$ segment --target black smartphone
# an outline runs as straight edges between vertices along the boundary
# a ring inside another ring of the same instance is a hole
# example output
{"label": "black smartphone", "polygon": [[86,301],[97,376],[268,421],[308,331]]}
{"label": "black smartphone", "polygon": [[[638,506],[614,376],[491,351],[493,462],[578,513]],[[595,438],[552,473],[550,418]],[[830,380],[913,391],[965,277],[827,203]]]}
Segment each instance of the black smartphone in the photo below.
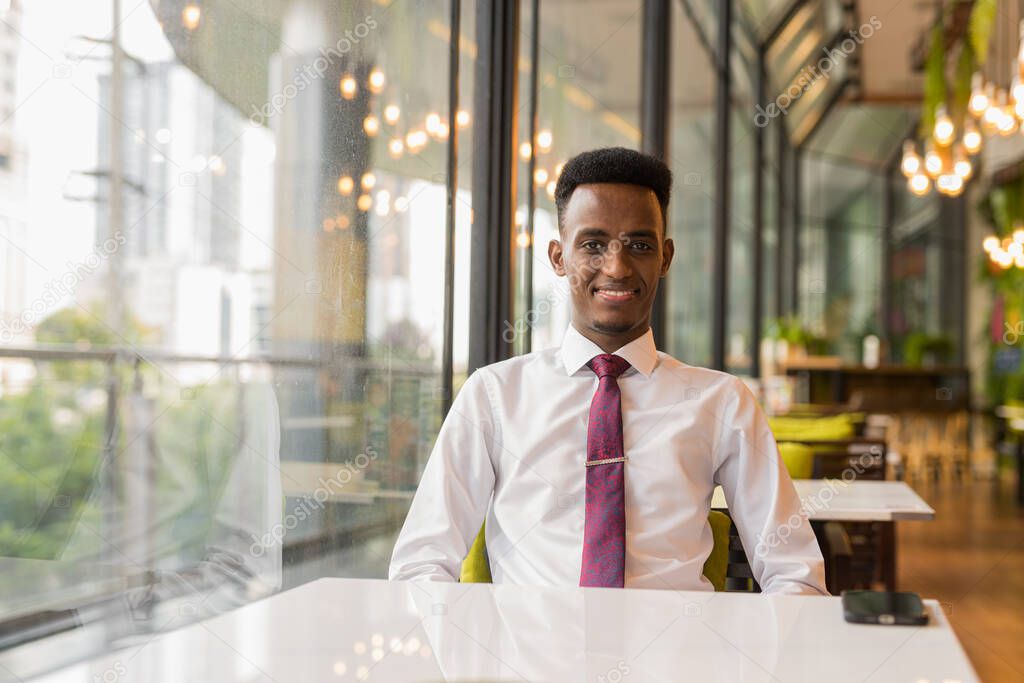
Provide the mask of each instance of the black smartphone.
{"label": "black smartphone", "polygon": [[845,621],[852,623],[893,625],[922,625],[928,623],[928,615],[918,594],[911,592],[889,592],[857,590],[841,592]]}

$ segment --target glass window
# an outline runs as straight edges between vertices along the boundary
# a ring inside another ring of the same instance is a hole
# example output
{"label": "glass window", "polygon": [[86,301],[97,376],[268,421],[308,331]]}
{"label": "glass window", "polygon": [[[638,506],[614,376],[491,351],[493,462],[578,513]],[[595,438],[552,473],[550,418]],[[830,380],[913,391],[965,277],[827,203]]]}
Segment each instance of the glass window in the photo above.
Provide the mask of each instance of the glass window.
{"label": "glass window", "polygon": [[[639,149],[641,1],[631,0],[613,3],[540,3],[538,82],[538,123],[535,138],[531,144],[529,123],[530,35],[530,2],[523,2],[520,54],[520,104],[516,214],[518,275],[516,321],[512,326],[516,353],[524,351],[525,331],[531,330],[533,350],[559,345],[571,318],[571,304],[567,279],[555,275],[547,255],[549,241],[558,237],[554,195],[555,183],[562,163],[576,154],[595,148],[617,146]],[[535,192],[532,256],[528,248],[527,225],[529,192]],[[523,261],[532,260],[532,304],[526,306]],[[529,178],[528,166],[531,153],[536,155],[533,180]]]}
{"label": "glass window", "polygon": [[693,20],[682,12],[673,11],[671,87],[672,98],[669,163],[674,176],[673,197],[669,214],[669,234],[676,246],[673,263],[666,279],[669,329],[667,336],[669,353],[688,364],[706,366],[711,363],[711,307],[712,287],[711,256],[715,190],[715,75],[714,63],[701,41]]}
{"label": "glass window", "polygon": [[[0,567],[22,596],[4,616],[75,607],[126,584],[127,620],[106,626],[112,642],[141,626],[165,628],[325,575],[384,577],[396,535],[440,424],[448,141],[449,3],[439,0],[351,3],[124,3],[116,22],[110,0],[68,2],[10,2],[3,21],[18,30],[12,59],[0,63],[0,79],[13,83],[13,116],[0,125],[5,162],[0,173],[0,463]],[[475,58],[473,3],[463,3],[459,183],[457,202],[454,346],[456,385],[466,376],[472,82]],[[616,51],[595,41],[548,63],[555,85],[582,91]],[[552,106],[550,126],[569,131],[569,115]],[[558,80],[561,63],[576,64],[580,74]],[[609,114],[595,114],[592,140]]]}

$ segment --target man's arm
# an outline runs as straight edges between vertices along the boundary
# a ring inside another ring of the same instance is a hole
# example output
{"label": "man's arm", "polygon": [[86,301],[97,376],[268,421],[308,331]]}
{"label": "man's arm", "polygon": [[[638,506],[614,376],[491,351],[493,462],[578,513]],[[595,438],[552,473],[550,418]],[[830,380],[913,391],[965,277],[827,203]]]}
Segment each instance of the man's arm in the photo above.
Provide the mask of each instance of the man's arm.
{"label": "man's arm", "polygon": [[487,386],[480,370],[469,377],[456,397],[442,426],[425,468],[405,522],[395,545],[389,570],[390,580],[416,579],[453,582],[458,580],[462,562],[484,519],[494,486],[493,447],[498,428],[493,419]]}
{"label": "man's arm", "polygon": [[754,396],[740,380],[734,379],[733,395],[723,401],[726,408],[717,414],[719,437],[716,443],[716,482],[723,487],[730,513],[738,529],[750,566],[764,593],[828,594],[825,584],[823,559],[815,536],[781,457],[767,421]]}

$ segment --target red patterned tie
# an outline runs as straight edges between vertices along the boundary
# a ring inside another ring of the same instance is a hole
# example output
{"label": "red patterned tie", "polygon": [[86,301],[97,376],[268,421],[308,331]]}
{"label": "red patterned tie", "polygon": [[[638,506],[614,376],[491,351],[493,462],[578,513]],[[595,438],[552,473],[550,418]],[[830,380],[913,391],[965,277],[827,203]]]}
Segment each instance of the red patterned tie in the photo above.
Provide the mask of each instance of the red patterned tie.
{"label": "red patterned tie", "polygon": [[620,393],[616,378],[631,366],[624,358],[609,354],[599,354],[586,364],[600,379],[590,408],[587,444],[585,525],[580,586],[622,587],[624,583],[625,549],[624,462],[623,436]]}

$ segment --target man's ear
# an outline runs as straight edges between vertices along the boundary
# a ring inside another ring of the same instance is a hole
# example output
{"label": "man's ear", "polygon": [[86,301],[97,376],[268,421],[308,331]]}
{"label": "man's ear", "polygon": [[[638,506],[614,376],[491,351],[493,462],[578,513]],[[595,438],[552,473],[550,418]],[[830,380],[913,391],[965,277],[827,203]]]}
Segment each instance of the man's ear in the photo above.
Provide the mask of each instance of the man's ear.
{"label": "man's ear", "polygon": [[663,256],[660,277],[665,277],[668,271],[674,255],[674,244],[671,238],[666,238],[663,244]]}
{"label": "man's ear", "polygon": [[566,276],[566,271],[563,259],[564,254],[561,242],[556,239],[552,239],[549,243],[548,253],[550,262],[557,276]]}

